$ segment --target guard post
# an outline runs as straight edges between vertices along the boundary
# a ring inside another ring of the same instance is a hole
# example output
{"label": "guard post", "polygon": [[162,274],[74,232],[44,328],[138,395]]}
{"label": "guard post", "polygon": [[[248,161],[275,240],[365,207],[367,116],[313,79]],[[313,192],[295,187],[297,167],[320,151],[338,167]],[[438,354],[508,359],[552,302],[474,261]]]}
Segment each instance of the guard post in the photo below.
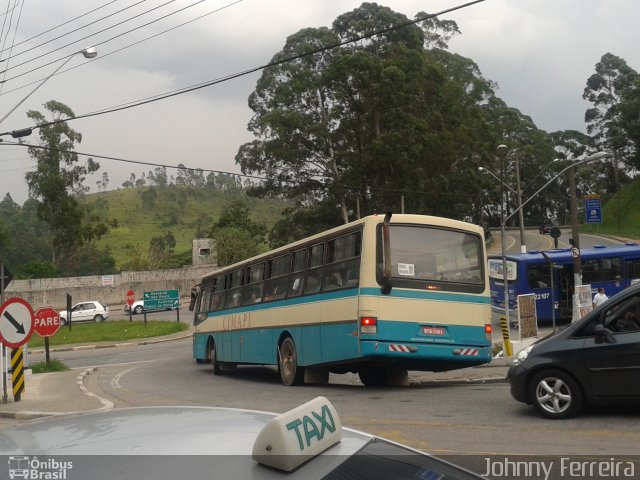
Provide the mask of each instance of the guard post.
{"label": "guard post", "polygon": [[512,350],[510,341],[509,324],[505,316],[504,315],[500,317],[501,326],[503,337],[503,352],[505,357],[512,357]]}
{"label": "guard post", "polygon": [[14,401],[17,402],[21,400],[21,393],[25,390],[24,375],[24,369],[23,352],[22,347],[18,347],[11,350],[11,368],[13,392]]}

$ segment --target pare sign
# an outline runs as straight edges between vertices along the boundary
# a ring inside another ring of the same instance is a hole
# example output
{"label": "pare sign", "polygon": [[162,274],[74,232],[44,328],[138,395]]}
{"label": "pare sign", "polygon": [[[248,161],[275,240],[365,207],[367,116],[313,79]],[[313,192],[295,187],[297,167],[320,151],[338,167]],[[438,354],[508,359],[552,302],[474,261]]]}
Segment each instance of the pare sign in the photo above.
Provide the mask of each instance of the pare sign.
{"label": "pare sign", "polygon": [[44,307],[37,310],[35,314],[34,329],[41,337],[49,337],[54,335],[59,329],[61,325],[61,322],[59,314],[56,310],[51,307]]}

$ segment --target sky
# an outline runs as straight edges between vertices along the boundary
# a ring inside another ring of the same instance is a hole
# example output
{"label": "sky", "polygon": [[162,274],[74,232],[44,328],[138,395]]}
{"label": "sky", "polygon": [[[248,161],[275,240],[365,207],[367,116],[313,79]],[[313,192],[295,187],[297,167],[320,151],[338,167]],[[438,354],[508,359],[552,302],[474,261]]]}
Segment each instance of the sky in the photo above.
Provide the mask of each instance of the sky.
{"label": "sky", "polygon": [[[78,116],[169,93],[264,65],[284,46],[287,37],[306,27],[329,27],[338,16],[360,6],[362,1],[338,0],[60,0],[5,0],[0,9],[3,24],[0,72],[0,119],[17,107],[0,125],[0,133],[34,126],[25,113],[31,109],[45,113],[43,103],[54,99],[68,105]],[[497,95],[532,119],[537,126],[547,131],[585,130],[584,112],[590,105],[581,98],[586,82],[603,54],[610,52],[624,59],[628,65],[640,72],[640,30],[636,25],[640,14],[640,3],[636,0],[486,0],[439,17],[457,22],[461,34],[449,41],[450,51],[475,60],[484,77],[498,84]],[[253,139],[246,127],[253,113],[246,103],[260,76],[260,72],[134,108],[69,122],[83,137],[76,151],[94,156],[112,157],[135,162],[146,162],[241,173],[234,159],[240,145]],[[29,193],[23,176],[36,166],[24,147],[0,144],[0,200],[7,192],[21,205]],[[136,177],[156,167],[96,158],[102,169],[84,182],[94,192],[104,170],[109,176],[108,190],[119,188],[134,172]],[[412,18],[419,12],[435,13],[467,3],[463,0],[383,0],[376,2]],[[94,45],[99,55],[92,61],[85,60],[79,51]],[[36,132],[25,140],[37,144]]]}

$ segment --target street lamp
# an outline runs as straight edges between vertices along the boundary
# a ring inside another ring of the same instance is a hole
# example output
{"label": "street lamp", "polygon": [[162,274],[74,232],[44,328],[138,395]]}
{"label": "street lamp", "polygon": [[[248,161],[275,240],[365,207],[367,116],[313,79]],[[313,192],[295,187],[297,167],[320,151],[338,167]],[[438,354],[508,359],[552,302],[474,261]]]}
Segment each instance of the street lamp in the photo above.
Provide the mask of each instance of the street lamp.
{"label": "street lamp", "polygon": [[[510,322],[509,314],[508,280],[506,253],[506,249],[504,243],[506,222],[539,194],[559,177],[566,172],[571,170],[578,166],[594,160],[600,159],[607,155],[605,152],[597,152],[578,161],[566,167],[558,173],[533,194],[512,212],[508,216],[503,216],[501,225],[502,253],[504,295],[505,315],[507,322]],[[571,193],[572,198],[575,198],[575,194]],[[574,263],[574,273],[576,268]],[[577,222],[577,213],[576,215],[576,224]]]}
{"label": "street lamp", "polygon": [[478,166],[478,171],[483,172],[485,172],[489,174],[499,182],[506,188],[510,190],[513,194],[516,194],[516,191],[514,189],[504,182],[501,179],[488,169],[485,168],[481,166],[479,168]]}
{"label": "street lamp", "polygon": [[77,52],[75,52],[72,54],[50,74],[45,78],[32,90],[21,100],[6,114],[0,119],[0,124],[23,103],[37,90],[47,81],[53,76],[73,58],[77,54],[82,54],[85,58],[90,59],[94,59],[97,55],[97,51],[94,47],[90,47]]}

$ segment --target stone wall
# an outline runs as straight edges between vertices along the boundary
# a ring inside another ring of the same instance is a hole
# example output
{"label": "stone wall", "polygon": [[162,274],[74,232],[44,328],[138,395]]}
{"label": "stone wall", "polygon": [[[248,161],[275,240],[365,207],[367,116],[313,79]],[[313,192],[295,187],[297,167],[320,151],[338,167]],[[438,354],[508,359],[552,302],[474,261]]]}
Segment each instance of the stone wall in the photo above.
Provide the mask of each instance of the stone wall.
{"label": "stone wall", "polygon": [[44,306],[51,306],[59,310],[66,309],[66,297],[67,293],[71,294],[73,303],[89,300],[97,300],[107,305],[124,305],[126,301],[126,294],[129,289],[136,291],[136,299],[142,299],[145,291],[173,289],[179,289],[181,298],[189,299],[191,288],[200,282],[201,278],[217,269],[214,265],[202,265],[200,266],[189,266],[178,269],[174,269],[155,271],[141,271],[123,272],[117,275],[76,277],[22,280],[13,280],[5,292],[5,299],[12,297],[21,297],[30,303],[34,310]]}

